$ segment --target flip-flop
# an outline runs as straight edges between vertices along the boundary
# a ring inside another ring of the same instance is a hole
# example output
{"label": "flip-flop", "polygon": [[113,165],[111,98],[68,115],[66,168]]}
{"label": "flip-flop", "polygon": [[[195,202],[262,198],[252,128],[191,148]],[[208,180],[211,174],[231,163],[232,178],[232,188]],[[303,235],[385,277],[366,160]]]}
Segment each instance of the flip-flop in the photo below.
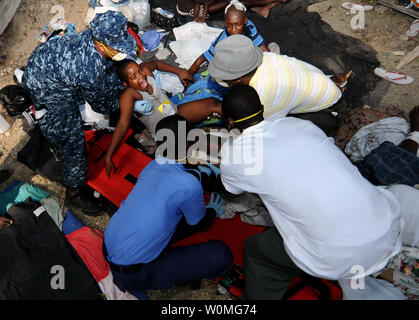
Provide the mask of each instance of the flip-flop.
{"label": "flip-flop", "polygon": [[408,37],[412,37],[412,38],[419,34],[419,19],[416,19],[410,26],[407,31],[406,34]]}
{"label": "flip-flop", "polygon": [[370,5],[366,5],[358,3],[347,2],[343,2],[341,6],[345,9],[350,10],[352,9],[360,11],[362,10],[365,11],[369,11],[373,10],[374,7]]}
{"label": "flip-flop", "polygon": [[413,78],[404,73],[398,72],[388,71],[381,68],[378,68],[374,69],[374,74],[377,76],[394,83],[402,85],[407,85],[413,82],[414,80]]}

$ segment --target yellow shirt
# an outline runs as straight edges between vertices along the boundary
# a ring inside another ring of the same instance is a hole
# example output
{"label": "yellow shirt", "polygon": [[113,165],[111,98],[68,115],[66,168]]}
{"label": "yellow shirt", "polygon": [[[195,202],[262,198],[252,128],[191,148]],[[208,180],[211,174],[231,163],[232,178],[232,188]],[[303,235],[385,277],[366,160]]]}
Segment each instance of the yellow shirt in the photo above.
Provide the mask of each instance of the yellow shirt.
{"label": "yellow shirt", "polygon": [[309,64],[295,58],[268,52],[264,52],[263,61],[250,81],[249,85],[256,89],[264,106],[264,119],[284,117],[289,113],[301,113],[318,111],[330,107],[340,99],[342,94],[339,88],[319,69]]}

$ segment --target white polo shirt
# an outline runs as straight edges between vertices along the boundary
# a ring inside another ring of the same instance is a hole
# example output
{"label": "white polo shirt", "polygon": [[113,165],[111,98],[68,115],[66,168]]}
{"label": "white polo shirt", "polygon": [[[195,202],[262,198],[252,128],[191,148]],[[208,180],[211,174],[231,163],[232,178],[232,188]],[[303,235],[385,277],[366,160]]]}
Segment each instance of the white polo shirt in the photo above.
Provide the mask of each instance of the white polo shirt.
{"label": "white polo shirt", "polygon": [[334,144],[333,139],[328,137],[316,126],[309,121],[289,117],[270,121],[266,120],[247,129],[230,143],[225,143],[221,151],[221,176],[223,184],[229,192],[237,194],[245,191],[258,194],[264,203],[284,241],[285,249],[295,264],[305,272],[314,276],[329,279],[339,279],[362,275],[359,270],[365,270],[366,276],[382,269],[390,258],[399,252],[401,247],[400,205],[391,192],[374,186],[360,175],[358,170]]}

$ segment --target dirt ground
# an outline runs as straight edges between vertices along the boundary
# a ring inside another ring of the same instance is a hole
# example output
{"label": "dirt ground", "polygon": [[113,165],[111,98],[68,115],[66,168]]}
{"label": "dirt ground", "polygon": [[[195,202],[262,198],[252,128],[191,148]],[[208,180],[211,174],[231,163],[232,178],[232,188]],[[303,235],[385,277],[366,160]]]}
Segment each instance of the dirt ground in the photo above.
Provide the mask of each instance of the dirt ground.
{"label": "dirt ground", "polygon": [[[310,6],[308,10],[318,12],[324,21],[331,25],[334,30],[361,40],[377,51],[377,56],[384,69],[394,70],[403,56],[396,55],[395,52],[401,51],[405,54],[414,48],[419,44],[419,36],[415,39],[407,39],[404,35],[414,18],[382,6],[376,5],[374,1],[361,1],[375,5],[375,10],[365,13],[365,30],[352,30],[350,21],[354,17],[350,12],[341,8],[342,0],[328,0]],[[50,20],[55,15],[49,11],[55,5],[60,5],[64,8],[65,19],[75,24],[77,31],[85,30],[86,26],[84,22],[88,8],[88,0],[75,0],[71,1],[57,0],[22,0],[20,5],[14,17],[0,38],[0,88],[10,84],[14,84],[12,76],[15,68],[25,65],[28,58],[33,49],[38,45],[36,38],[46,21]],[[13,169],[13,175],[7,181],[0,184],[0,191],[14,180],[24,181],[38,186],[63,199],[65,190],[60,184],[45,179],[17,161],[16,156],[29,138],[22,128],[22,119],[16,119],[9,116],[4,108],[0,104],[0,113],[9,123],[11,127],[8,131],[0,136],[0,169]],[[419,103],[419,64],[417,59],[399,71],[405,72],[417,81],[407,86],[391,84],[386,94],[382,97],[381,105],[386,106],[394,105],[407,112]],[[229,295],[217,296],[216,291],[216,282],[206,279],[202,284],[202,290],[190,291],[185,287],[179,287],[164,291],[148,291],[150,299],[206,300],[221,299],[232,299]],[[83,215],[78,215],[81,220],[90,226],[104,230],[109,219],[107,215],[94,218]]]}

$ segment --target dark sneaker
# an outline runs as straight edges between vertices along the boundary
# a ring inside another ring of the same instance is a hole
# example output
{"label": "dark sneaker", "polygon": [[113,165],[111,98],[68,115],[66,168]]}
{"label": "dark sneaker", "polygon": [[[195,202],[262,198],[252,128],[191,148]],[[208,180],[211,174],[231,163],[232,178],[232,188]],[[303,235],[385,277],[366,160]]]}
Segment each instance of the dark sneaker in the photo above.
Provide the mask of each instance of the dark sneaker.
{"label": "dark sneaker", "polygon": [[104,208],[103,203],[101,200],[94,197],[91,191],[84,187],[68,187],[66,191],[66,201],[68,205],[76,209],[80,210],[84,213],[90,216],[98,216],[104,214]]}

